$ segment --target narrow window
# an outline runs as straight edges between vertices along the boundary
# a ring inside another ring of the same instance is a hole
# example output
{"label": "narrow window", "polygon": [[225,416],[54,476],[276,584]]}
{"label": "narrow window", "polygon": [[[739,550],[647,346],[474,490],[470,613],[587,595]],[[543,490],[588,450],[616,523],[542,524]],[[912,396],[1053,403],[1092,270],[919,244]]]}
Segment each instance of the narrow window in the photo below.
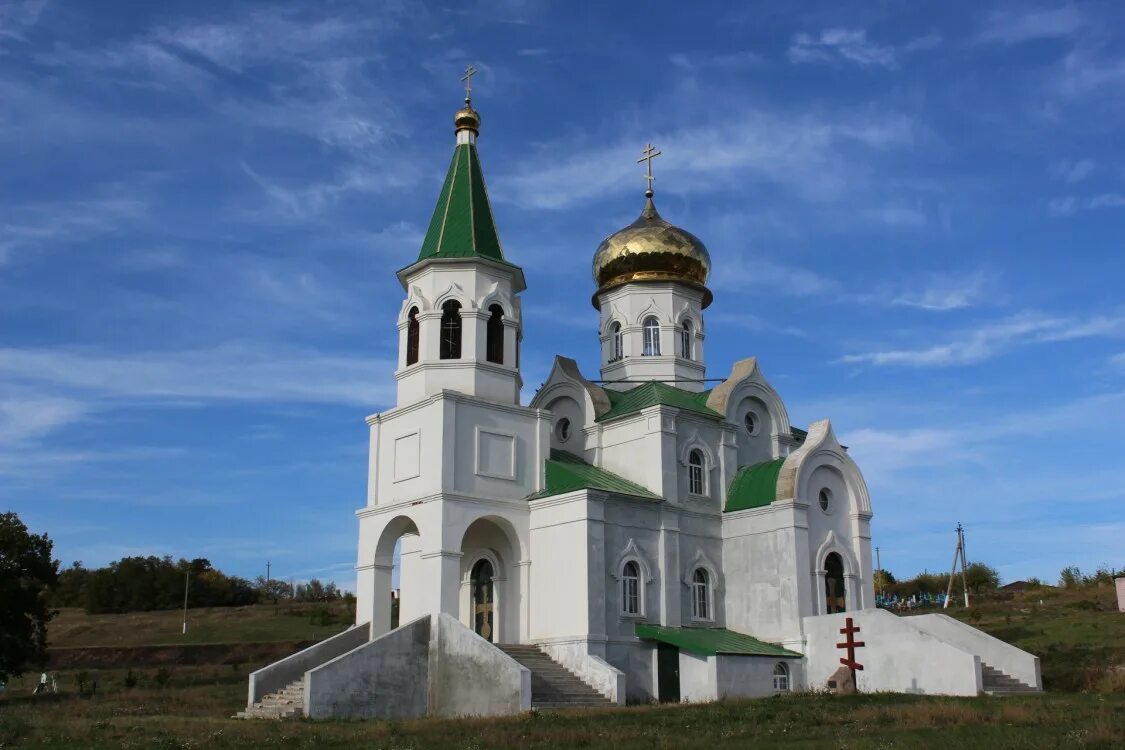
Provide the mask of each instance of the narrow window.
{"label": "narrow window", "polygon": [[689,454],[688,467],[689,493],[697,495],[701,495],[705,494],[704,467],[704,458],[702,452],[697,449],[693,449]]}
{"label": "narrow window", "polygon": [[710,618],[709,583],[707,572],[701,568],[697,568],[693,576],[692,589],[692,615],[694,619],[706,620]]}
{"label": "narrow window", "polygon": [[685,319],[682,325],[681,332],[681,357],[688,359],[692,359],[692,323],[690,319]]}
{"label": "narrow window", "polygon": [[635,615],[640,613],[639,588],[639,568],[636,562],[630,561],[624,565],[622,573],[622,613]]}
{"label": "narrow window", "polygon": [[623,344],[621,323],[615,321],[611,326],[611,351],[610,362],[614,362],[623,358]]}
{"label": "narrow window", "polygon": [[504,339],[503,310],[499,305],[494,304],[489,307],[490,316],[487,323],[486,346],[486,355],[489,362],[503,364],[504,354]]}
{"label": "narrow window", "polygon": [[461,358],[462,324],[461,317],[459,312],[461,305],[452,299],[443,304],[442,308],[440,354],[440,359],[457,359]]}
{"label": "narrow window", "polygon": [[659,323],[656,317],[650,316],[643,321],[643,356],[660,356],[659,328]]}
{"label": "narrow window", "polygon": [[419,344],[420,328],[418,318],[418,307],[412,307],[408,314],[407,338],[406,347],[406,366],[415,364],[418,360],[419,354]]}
{"label": "narrow window", "polygon": [[789,674],[788,667],[783,663],[778,663],[773,670],[773,689],[777,692],[789,692]]}

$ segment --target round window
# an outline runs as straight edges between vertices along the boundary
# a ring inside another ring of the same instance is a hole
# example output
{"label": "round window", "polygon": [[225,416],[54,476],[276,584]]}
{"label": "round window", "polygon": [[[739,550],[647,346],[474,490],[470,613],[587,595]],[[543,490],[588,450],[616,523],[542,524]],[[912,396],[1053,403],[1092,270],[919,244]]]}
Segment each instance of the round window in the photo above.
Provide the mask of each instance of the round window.
{"label": "round window", "polygon": [[821,489],[819,493],[819,504],[823,512],[828,512],[830,507],[831,494],[828,489]]}
{"label": "round window", "polygon": [[555,432],[557,437],[560,442],[566,442],[569,438],[571,434],[571,424],[569,418],[563,417],[556,423]]}
{"label": "round window", "polygon": [[746,429],[749,434],[753,435],[757,434],[759,423],[757,415],[752,411],[748,411],[744,417],[744,424]]}

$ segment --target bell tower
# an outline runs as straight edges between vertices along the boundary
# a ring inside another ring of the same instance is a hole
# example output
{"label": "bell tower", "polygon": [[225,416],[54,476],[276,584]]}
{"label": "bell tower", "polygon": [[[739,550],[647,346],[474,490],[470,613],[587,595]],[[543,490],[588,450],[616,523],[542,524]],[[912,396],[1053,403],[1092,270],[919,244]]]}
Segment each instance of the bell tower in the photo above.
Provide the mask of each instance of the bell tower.
{"label": "bell tower", "polygon": [[522,381],[519,369],[519,349],[522,336],[521,309],[518,294],[526,288],[522,270],[505,259],[493,217],[476,145],[482,119],[471,103],[471,76],[476,72],[470,65],[465,74],[466,94],[463,107],[455,113],[455,151],[416,262],[397,273],[407,295],[399,313],[399,358],[396,373],[398,406],[408,405],[446,389],[506,404],[519,404]]}
{"label": "bell tower", "polygon": [[624,391],[646,381],[660,381],[675,387],[696,392],[704,390],[705,368],[703,354],[704,327],[702,311],[712,302],[712,294],[705,285],[710,269],[710,256],[702,241],[689,232],[667,222],[658,214],[653,199],[652,159],[662,154],[648,143],[637,163],[646,162],[645,206],[635,222],[606,238],[598,247],[593,262],[593,274],[598,287],[592,301],[600,316],[603,386]]}

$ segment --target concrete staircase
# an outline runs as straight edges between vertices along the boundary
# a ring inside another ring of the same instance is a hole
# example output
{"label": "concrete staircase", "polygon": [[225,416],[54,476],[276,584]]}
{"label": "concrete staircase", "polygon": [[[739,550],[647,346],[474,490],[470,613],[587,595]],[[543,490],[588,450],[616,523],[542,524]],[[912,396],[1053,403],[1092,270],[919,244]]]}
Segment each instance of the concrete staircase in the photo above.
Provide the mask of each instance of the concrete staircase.
{"label": "concrete staircase", "polygon": [[1039,689],[1021,682],[1014,678],[982,662],[982,671],[983,691],[987,694],[1000,696],[1008,695],[1041,693]]}
{"label": "concrete staircase", "polygon": [[615,705],[612,701],[592,688],[545,653],[537,645],[500,644],[498,648],[531,671],[532,709],[557,709],[610,707]]}
{"label": "concrete staircase", "polygon": [[292,683],[280,691],[265,696],[258,702],[235,714],[233,718],[251,719],[255,718],[279,720],[303,717],[304,704],[304,688],[302,679]]}

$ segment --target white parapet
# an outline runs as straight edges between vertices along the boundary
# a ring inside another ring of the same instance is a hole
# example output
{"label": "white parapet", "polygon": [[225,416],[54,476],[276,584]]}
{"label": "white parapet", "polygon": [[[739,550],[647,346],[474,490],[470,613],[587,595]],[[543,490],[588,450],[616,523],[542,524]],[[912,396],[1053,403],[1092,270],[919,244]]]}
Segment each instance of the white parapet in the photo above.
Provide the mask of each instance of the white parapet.
{"label": "white parapet", "polygon": [[1010,676],[1031,687],[1042,689],[1040,658],[946,615],[934,613],[907,617],[907,622],[925,632],[980,657],[982,662]]}
{"label": "white parapet", "polygon": [[890,692],[977,696],[983,687],[980,655],[948,640],[913,623],[914,617],[901,617],[881,609],[867,609],[804,618],[807,686],[811,689],[821,689],[839,668],[847,650],[837,647],[848,639],[841,631],[849,617],[859,629],[853,639],[865,645],[855,649],[856,659],[863,667],[856,675],[857,689],[862,692]]}

